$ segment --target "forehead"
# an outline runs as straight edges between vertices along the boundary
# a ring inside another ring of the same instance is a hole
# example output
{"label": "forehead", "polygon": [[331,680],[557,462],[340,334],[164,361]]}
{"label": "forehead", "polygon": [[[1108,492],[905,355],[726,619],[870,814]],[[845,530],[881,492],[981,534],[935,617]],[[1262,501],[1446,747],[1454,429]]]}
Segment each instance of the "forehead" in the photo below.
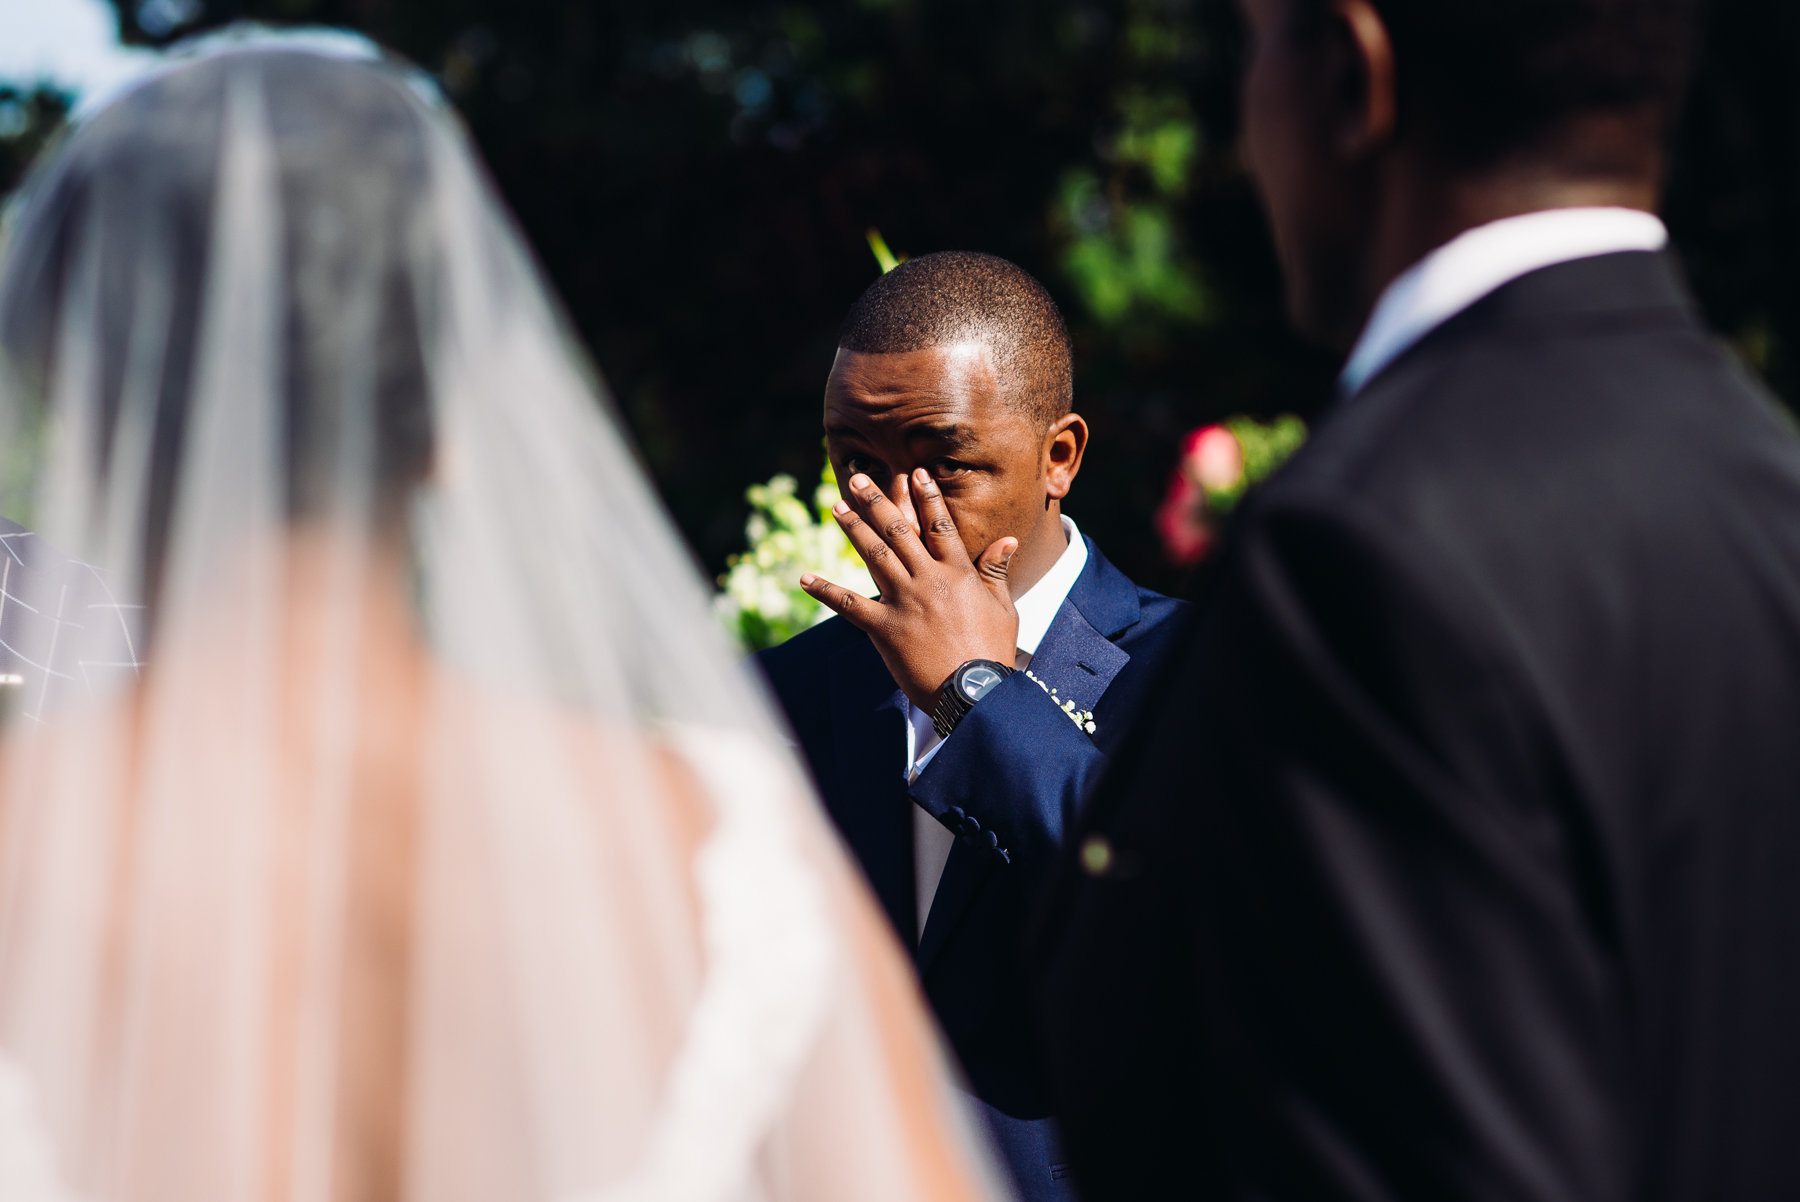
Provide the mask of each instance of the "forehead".
{"label": "forehead", "polygon": [[825,392],[825,413],[828,430],[835,425],[861,428],[900,427],[924,421],[982,427],[1018,418],[1002,394],[990,350],[984,345],[972,342],[905,352],[878,354],[839,349]]}

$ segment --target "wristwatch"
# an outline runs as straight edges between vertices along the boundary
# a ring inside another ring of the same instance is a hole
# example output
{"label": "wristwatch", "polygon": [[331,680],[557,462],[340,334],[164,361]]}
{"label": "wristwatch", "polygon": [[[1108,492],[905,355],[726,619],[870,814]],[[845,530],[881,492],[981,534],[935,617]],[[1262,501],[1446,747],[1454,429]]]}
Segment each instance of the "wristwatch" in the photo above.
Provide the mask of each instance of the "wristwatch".
{"label": "wristwatch", "polygon": [[933,711],[933,725],[940,738],[946,738],[980,699],[1013,672],[1013,668],[992,660],[976,659],[964,663],[955,670],[940,690],[939,699]]}

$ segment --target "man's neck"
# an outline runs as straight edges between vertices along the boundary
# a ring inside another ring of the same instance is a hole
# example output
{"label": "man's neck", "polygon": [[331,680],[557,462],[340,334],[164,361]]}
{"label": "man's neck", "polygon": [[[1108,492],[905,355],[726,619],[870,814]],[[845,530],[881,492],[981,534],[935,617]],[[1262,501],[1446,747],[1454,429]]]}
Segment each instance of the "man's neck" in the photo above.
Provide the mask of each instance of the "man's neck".
{"label": "man's neck", "polygon": [[[1451,173],[1411,147],[1396,147],[1375,170],[1370,237],[1362,257],[1353,311],[1345,312],[1336,336],[1348,346],[1390,283],[1428,254],[1465,232],[1500,219],[1552,209],[1580,207],[1623,207],[1655,212],[1659,198],[1660,161],[1647,162],[1630,171],[1578,176],[1539,158],[1510,161],[1483,172]],[[1578,136],[1601,138],[1622,133],[1603,116],[1595,118],[1594,128],[1577,130]]]}
{"label": "man's neck", "polygon": [[1029,538],[1023,540],[1008,567],[1009,592],[1015,600],[1022,596],[1052,568],[1068,547],[1068,539],[1061,522],[1060,502],[1051,500],[1042,519],[1035,525]]}

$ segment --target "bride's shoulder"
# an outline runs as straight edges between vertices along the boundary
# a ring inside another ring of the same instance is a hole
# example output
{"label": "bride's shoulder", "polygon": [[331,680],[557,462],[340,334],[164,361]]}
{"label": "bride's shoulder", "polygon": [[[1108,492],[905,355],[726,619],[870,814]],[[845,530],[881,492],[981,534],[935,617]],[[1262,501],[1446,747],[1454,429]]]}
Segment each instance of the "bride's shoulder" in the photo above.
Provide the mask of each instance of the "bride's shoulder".
{"label": "bride's shoulder", "polygon": [[666,815],[684,842],[700,843],[713,822],[707,784],[711,774],[696,762],[701,750],[730,740],[689,729],[596,711],[522,691],[478,683],[450,669],[436,669],[431,687],[433,757],[439,764],[467,762],[487,750],[513,764],[520,780],[572,774],[571,784],[594,803],[643,805],[648,790],[659,804],[650,808]]}

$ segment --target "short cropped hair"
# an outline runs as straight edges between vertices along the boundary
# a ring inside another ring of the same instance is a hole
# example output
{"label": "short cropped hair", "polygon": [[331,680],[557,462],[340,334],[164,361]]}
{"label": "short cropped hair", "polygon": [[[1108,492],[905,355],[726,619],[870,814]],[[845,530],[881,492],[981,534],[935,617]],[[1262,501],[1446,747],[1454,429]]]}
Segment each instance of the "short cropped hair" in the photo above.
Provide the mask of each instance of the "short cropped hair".
{"label": "short cropped hair", "polygon": [[[1401,122],[1416,122],[1431,149],[1452,168],[1479,169],[1545,144],[1565,119],[1581,113],[1651,111],[1665,118],[1673,114],[1684,92],[1696,30],[1696,0],[1373,0],[1394,44]],[[1322,15],[1325,0],[1301,0],[1304,6]]]}
{"label": "short cropped hair", "polygon": [[988,347],[1005,398],[1044,429],[1073,409],[1072,344],[1060,311],[1046,289],[1026,271],[1003,258],[975,252],[949,251],[925,255],[903,263],[876,280],[853,306],[840,329],[838,344],[842,349],[865,353],[899,353],[972,342]]}

